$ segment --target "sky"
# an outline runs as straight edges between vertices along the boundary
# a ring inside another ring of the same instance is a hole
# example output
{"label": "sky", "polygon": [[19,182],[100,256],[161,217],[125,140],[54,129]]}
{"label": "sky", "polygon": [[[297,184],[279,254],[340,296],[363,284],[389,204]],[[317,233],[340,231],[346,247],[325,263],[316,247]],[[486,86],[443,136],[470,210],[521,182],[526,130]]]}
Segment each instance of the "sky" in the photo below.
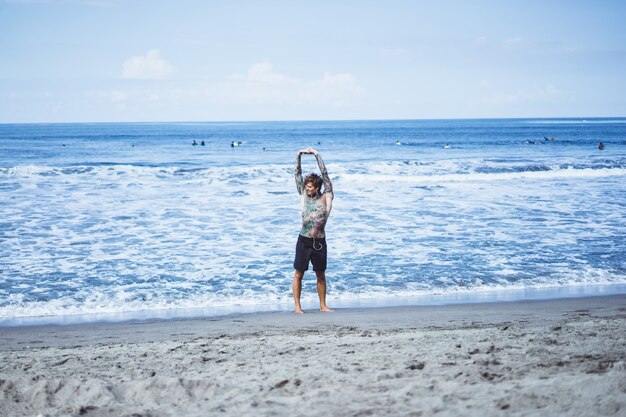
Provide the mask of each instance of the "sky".
{"label": "sky", "polygon": [[422,119],[553,117],[626,117],[626,1],[534,1],[450,1],[349,1],[287,1],[37,0],[0,0],[0,123],[226,121],[289,120]]}

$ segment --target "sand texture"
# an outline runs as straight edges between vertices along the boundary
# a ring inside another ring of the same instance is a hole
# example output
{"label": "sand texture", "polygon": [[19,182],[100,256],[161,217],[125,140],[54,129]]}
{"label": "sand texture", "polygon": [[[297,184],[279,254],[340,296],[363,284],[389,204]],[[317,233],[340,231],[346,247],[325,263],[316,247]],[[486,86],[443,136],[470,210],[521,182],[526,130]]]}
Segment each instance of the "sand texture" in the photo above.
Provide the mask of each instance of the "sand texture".
{"label": "sand texture", "polygon": [[131,323],[0,328],[0,416],[239,416],[243,415],[296,416],[626,416],[626,295],[589,298],[426,307],[411,307],[340,310],[330,315],[316,312],[300,316],[289,313],[269,313],[220,318]]}

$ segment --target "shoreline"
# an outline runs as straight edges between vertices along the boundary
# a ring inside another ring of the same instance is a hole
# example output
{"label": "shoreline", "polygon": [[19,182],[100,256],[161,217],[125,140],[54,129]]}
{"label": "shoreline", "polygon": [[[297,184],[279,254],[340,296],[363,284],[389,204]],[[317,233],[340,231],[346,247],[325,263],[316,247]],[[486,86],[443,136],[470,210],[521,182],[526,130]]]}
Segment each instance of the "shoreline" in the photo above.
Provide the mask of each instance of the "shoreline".
{"label": "shoreline", "polygon": [[[379,298],[367,297],[348,300],[342,299],[332,299],[332,293],[328,297],[331,308],[342,309],[364,309],[394,307],[412,307],[464,304],[474,304],[556,299],[579,298],[626,294],[626,283],[582,285],[570,286],[518,288],[491,288],[478,291],[464,291]],[[59,316],[44,316],[0,318],[0,330],[9,328],[54,325],[66,326],[71,325],[99,323],[114,323],[204,319],[209,319],[254,314],[277,313],[291,312],[293,308],[291,302],[260,305],[238,305],[214,308],[182,308],[163,310],[149,310],[125,312],[82,314]],[[303,299],[302,303],[305,310],[316,310],[317,301],[309,297]]]}
{"label": "shoreline", "polygon": [[333,313],[310,312],[304,315],[281,312],[207,318],[4,328],[0,332],[0,415],[23,416],[152,416],[259,415],[294,416],[315,415],[362,416],[366,415],[437,416],[620,416],[626,407],[626,294],[594,297],[453,305],[341,309]]}
{"label": "shoreline", "polygon": [[[0,351],[24,348],[51,347],[67,346],[77,342],[91,346],[95,344],[161,342],[170,338],[204,335],[224,335],[237,336],[251,331],[276,332],[290,331],[298,327],[327,326],[349,326],[354,322],[365,328],[391,328],[407,326],[444,326],[458,321],[462,323],[483,321],[494,315],[498,321],[509,321],[524,315],[526,322],[558,320],[566,310],[574,308],[581,309],[623,308],[626,313],[626,294],[609,295],[552,299],[506,301],[433,305],[410,305],[351,308],[337,308],[334,313],[324,313],[317,310],[305,310],[305,315],[298,315],[291,311],[276,311],[243,313],[206,317],[190,317],[138,320],[89,322],[70,324],[41,324],[26,326],[0,327]],[[535,305],[538,311],[533,313]]]}

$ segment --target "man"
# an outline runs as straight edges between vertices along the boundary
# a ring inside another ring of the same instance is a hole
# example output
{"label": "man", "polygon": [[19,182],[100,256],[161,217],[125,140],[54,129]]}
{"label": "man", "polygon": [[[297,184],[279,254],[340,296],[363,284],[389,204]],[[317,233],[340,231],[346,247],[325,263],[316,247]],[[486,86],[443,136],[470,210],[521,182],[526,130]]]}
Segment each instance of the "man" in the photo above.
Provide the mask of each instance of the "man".
{"label": "man", "polygon": [[[295,179],[298,192],[301,196],[302,220],[302,228],[298,237],[294,262],[295,273],[293,280],[293,291],[295,303],[295,312],[299,314],[304,313],[301,307],[300,300],[304,272],[308,269],[309,261],[312,265],[317,277],[317,288],[320,304],[320,310],[324,312],[333,312],[326,304],[326,281],[325,272],[327,264],[327,249],[325,237],[325,226],[332,208],[333,193],[332,184],[323,161],[318,152],[311,148],[298,151],[295,167]],[[301,154],[311,154],[315,156],[322,176],[312,173],[308,175],[303,180],[301,165]],[[325,191],[321,192],[322,183]]]}

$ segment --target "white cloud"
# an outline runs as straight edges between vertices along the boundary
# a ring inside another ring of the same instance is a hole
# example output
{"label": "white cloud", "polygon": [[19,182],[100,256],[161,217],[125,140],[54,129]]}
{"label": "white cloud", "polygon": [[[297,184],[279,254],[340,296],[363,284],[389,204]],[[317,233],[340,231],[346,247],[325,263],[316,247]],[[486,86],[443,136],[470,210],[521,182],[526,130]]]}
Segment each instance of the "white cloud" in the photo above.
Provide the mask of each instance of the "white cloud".
{"label": "white cloud", "polygon": [[341,106],[349,104],[351,100],[365,94],[365,90],[359,86],[354,76],[348,73],[340,74],[334,74],[326,71],[322,79],[309,83],[307,96],[311,102],[323,103],[325,102],[334,106]]}
{"label": "white cloud", "polygon": [[[88,92],[90,95],[98,99],[109,101],[113,103],[141,103],[162,101],[169,101],[180,100],[182,95],[181,90],[168,88],[144,89],[134,89],[132,88],[128,90],[120,90],[116,89],[112,90],[101,90]],[[191,91],[185,96],[190,97],[192,96]]]}
{"label": "white cloud", "polygon": [[481,87],[492,90],[483,96],[478,98],[469,100],[469,104],[501,105],[523,103],[534,103],[551,101],[565,99],[574,99],[574,92],[564,92],[552,84],[547,84],[544,86],[533,85],[529,88],[521,89],[512,92],[498,91],[494,91],[493,86],[489,81],[483,80],[480,83]]}
{"label": "white cloud", "polygon": [[272,83],[276,84],[283,83],[291,83],[298,82],[298,80],[279,73],[274,72],[272,63],[266,61],[254,64],[250,67],[246,75],[236,74],[232,74],[229,79],[237,81],[242,81],[254,83]]}
{"label": "white cloud", "polygon": [[111,91],[108,97],[112,100],[110,101],[119,102],[127,101],[128,95],[125,91]]}
{"label": "white cloud", "polygon": [[487,37],[483,36],[479,36],[481,37],[476,38],[473,43],[476,46],[482,46],[488,44],[489,41]]}
{"label": "white cloud", "polygon": [[514,37],[512,38],[506,38],[503,42],[504,47],[509,48],[522,45],[524,43],[524,39],[521,37]]}
{"label": "white cloud", "polygon": [[160,51],[157,49],[153,49],[145,55],[131,57],[123,63],[123,78],[128,79],[166,79],[171,75],[173,68],[169,63],[160,56]]}
{"label": "white cloud", "polygon": [[319,76],[306,79],[299,78],[279,72],[267,60],[250,66],[247,70],[214,82],[194,80],[171,82],[149,83],[124,83],[109,89],[93,90],[88,94],[99,105],[115,113],[117,117],[127,118],[131,116],[137,118],[143,118],[152,111],[160,112],[167,108],[171,110],[167,117],[182,118],[212,119],[227,116],[228,111],[236,111],[245,116],[239,117],[277,119],[299,117],[341,117],[346,117],[345,112],[362,105],[363,97],[366,93],[354,75],[347,72],[343,73],[325,72]]}
{"label": "white cloud", "polygon": [[228,81],[221,89],[224,98],[246,103],[284,104],[307,105],[307,104],[341,106],[349,105],[354,98],[364,95],[366,90],[360,86],[354,76],[348,73],[336,74],[329,72],[325,72],[321,79],[303,80],[276,72],[270,62],[264,61],[251,66],[245,75],[239,74],[234,74],[228,77]]}

